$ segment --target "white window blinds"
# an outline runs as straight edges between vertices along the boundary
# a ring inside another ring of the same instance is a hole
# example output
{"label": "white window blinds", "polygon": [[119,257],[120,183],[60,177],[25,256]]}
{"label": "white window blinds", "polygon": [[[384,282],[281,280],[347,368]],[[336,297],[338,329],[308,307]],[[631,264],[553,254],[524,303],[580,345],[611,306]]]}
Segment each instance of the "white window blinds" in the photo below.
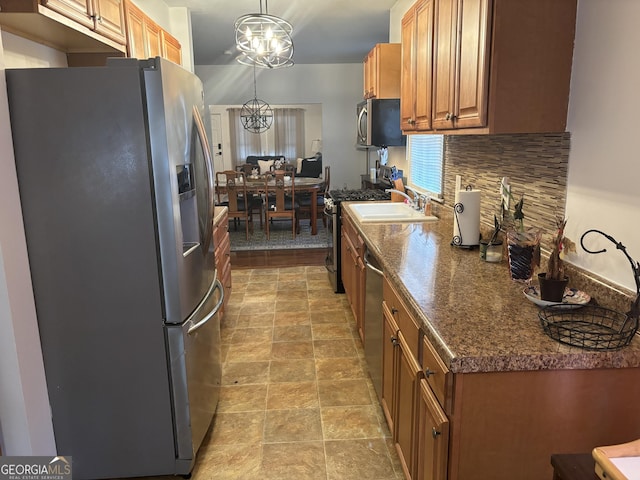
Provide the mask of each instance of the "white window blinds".
{"label": "white window blinds", "polygon": [[410,181],[417,188],[426,190],[431,193],[441,195],[442,191],[443,161],[443,145],[444,135],[409,135],[410,175]]}

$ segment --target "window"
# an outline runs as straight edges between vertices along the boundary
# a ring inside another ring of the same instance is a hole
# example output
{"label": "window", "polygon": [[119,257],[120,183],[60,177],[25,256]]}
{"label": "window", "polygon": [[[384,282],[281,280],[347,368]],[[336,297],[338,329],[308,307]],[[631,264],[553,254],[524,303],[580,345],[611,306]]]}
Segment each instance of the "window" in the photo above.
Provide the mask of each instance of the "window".
{"label": "window", "polygon": [[410,177],[411,183],[416,187],[438,195],[442,195],[443,155],[443,145],[444,135],[409,135],[409,151]]}
{"label": "window", "polygon": [[238,159],[236,163],[244,163],[244,159],[250,155],[283,155],[288,161],[305,155],[305,110],[298,108],[273,108],[274,119],[273,124],[267,131],[258,134],[245,130],[240,119],[241,108],[229,108],[231,147],[234,158]]}
{"label": "window", "polygon": [[419,189],[425,190],[438,196],[442,195],[443,161],[443,151],[444,135],[437,135],[428,134],[426,135],[410,135],[408,152],[410,169],[410,180],[411,184]]}

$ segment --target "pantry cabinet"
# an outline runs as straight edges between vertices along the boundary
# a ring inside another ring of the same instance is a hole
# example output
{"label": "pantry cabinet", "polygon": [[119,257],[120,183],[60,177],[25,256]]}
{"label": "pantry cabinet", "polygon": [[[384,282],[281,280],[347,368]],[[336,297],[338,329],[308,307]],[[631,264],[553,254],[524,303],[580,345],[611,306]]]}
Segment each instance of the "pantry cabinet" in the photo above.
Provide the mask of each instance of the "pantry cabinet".
{"label": "pantry cabinet", "polygon": [[364,242],[353,225],[352,221],[346,214],[342,216],[341,238],[342,279],[346,295],[352,311],[360,338],[364,342],[365,333],[364,328],[365,282],[366,270],[363,258],[364,256]]}
{"label": "pantry cabinet", "polygon": [[420,0],[402,19],[402,55],[400,110],[402,131],[409,132],[427,130],[431,130],[431,113],[432,97],[431,93],[432,67],[433,14],[434,0]]}
{"label": "pantry cabinet", "polygon": [[376,44],[366,56],[363,63],[364,72],[364,98],[400,98],[401,43],[396,43],[390,44]]}
{"label": "pantry cabinet", "polygon": [[[420,31],[410,22],[415,21],[417,10],[426,0],[419,0],[407,13],[403,23],[403,64],[402,75],[403,129],[409,133],[532,133],[563,132],[566,126],[577,4],[577,0],[541,0],[534,2],[527,0],[432,0],[433,15],[432,30],[424,28]],[[431,74],[423,69],[422,73],[410,68],[408,56],[415,53],[416,45],[431,45]],[[417,116],[411,116],[410,105],[417,105],[417,91],[431,96],[430,122],[424,121],[417,125]],[[409,32],[412,27],[415,33],[412,37]]]}

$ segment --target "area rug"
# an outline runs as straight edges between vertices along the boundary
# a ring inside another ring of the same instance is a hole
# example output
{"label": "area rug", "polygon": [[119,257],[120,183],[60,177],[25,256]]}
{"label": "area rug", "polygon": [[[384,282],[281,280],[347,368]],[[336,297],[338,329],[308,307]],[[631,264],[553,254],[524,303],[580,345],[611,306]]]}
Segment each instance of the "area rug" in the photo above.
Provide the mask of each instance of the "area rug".
{"label": "area rug", "polygon": [[328,248],[331,242],[326,227],[323,226],[322,220],[318,220],[317,235],[311,235],[310,221],[307,219],[301,221],[300,232],[295,238],[292,238],[292,231],[290,221],[281,221],[275,220],[270,227],[270,239],[267,240],[264,225],[261,230],[259,222],[254,221],[254,232],[249,234],[249,240],[246,239],[244,222],[240,221],[236,231],[232,219],[229,224],[231,251],[264,250],[291,249]]}

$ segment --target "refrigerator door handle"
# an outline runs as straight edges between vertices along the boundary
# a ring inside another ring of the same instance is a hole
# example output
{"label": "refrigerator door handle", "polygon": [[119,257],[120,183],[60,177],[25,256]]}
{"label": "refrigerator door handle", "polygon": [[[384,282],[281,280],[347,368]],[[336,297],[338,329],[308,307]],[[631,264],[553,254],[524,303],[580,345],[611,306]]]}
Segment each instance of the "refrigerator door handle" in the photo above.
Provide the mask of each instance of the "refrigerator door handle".
{"label": "refrigerator door handle", "polygon": [[205,129],[204,124],[197,107],[194,104],[193,111],[193,115],[198,133],[199,140],[203,151],[207,173],[208,192],[207,205],[207,218],[208,218],[205,237],[205,245],[208,249],[209,242],[212,240],[213,232],[214,191],[215,187],[214,180],[214,172],[213,163]]}
{"label": "refrigerator door handle", "polygon": [[205,300],[212,294],[214,290],[218,289],[220,292],[220,297],[218,301],[212,310],[201,320],[197,323],[188,328],[187,333],[190,335],[203,326],[213,317],[217,314],[224,301],[224,289],[222,284],[219,279],[216,278],[214,282],[213,287],[205,298]]}

